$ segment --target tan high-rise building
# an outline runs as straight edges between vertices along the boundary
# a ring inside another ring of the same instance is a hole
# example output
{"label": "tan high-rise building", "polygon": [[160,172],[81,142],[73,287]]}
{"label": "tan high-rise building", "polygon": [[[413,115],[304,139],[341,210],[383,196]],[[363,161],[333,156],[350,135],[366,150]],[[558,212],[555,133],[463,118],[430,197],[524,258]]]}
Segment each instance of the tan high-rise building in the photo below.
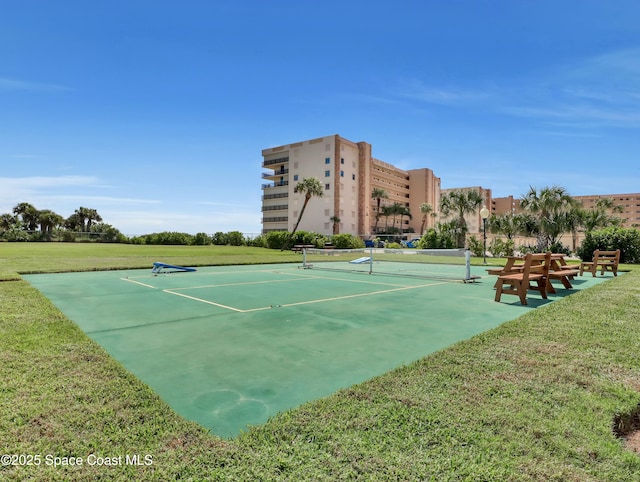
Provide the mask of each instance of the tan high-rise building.
{"label": "tan high-rise building", "polygon": [[[609,214],[622,220],[621,226],[627,228],[636,227],[640,227],[640,193],[632,193],[628,194],[592,195],[571,196],[577,201],[581,203],[583,208],[587,210],[594,208],[596,202],[600,199],[611,199],[620,210],[608,209]],[[513,196],[507,196],[509,197],[493,198],[491,209],[491,213],[495,215],[500,215],[509,213],[516,214],[523,211],[520,207],[520,199]]]}
{"label": "tan high-rise building", "polygon": [[[395,223],[395,227],[403,232],[419,232],[424,218],[419,207],[424,203],[429,203],[436,211],[440,197],[440,180],[427,168],[405,171],[372,157],[372,146],[365,142],[352,142],[337,135],[333,135],[262,150],[263,167],[268,170],[262,177],[270,182],[263,185],[263,233],[275,230],[291,231],[297,220],[304,201],[304,195],[294,192],[295,185],[307,177],[318,178],[324,187],[323,198],[312,199],[305,210],[299,229],[328,235],[337,232],[365,236],[373,235],[376,222],[377,200],[371,197],[375,188],[383,189],[388,196],[380,202],[382,206],[396,203],[407,208],[412,217],[401,215],[378,218],[378,231]],[[426,227],[434,224],[434,218],[426,215]]]}

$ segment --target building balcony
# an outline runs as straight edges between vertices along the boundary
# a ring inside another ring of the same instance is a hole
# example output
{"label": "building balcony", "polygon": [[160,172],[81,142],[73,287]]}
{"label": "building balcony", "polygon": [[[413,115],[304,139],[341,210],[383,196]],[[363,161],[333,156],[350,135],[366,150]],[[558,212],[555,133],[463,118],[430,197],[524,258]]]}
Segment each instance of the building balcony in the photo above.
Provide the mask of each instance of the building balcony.
{"label": "building balcony", "polygon": [[269,179],[280,176],[285,175],[289,173],[289,169],[287,168],[285,169],[280,169],[272,173],[268,172],[262,173],[262,178],[265,179]]}
{"label": "building balcony", "polygon": [[269,160],[265,160],[263,163],[263,167],[271,166],[281,164],[281,165],[285,164],[289,162],[289,158],[288,157],[284,157],[282,158],[275,159]]}
{"label": "building balcony", "polygon": [[270,205],[272,206],[267,205],[263,205],[262,209],[263,213],[265,211],[287,211],[288,209],[288,205]]}
{"label": "building balcony", "polygon": [[279,181],[272,184],[262,184],[262,188],[263,190],[280,187],[287,186],[288,186],[289,182],[287,181]]}
{"label": "building balcony", "polygon": [[288,222],[288,217],[286,216],[275,216],[273,217],[265,217],[261,220],[263,224],[268,223],[284,223]]}

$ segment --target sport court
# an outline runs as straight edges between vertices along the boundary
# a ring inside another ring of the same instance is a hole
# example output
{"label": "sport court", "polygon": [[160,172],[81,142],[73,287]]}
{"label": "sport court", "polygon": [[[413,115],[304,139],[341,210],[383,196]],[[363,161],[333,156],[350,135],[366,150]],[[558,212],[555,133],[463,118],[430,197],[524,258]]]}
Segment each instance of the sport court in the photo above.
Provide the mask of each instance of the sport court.
{"label": "sport court", "polygon": [[[487,276],[483,267],[471,267],[472,274],[483,277],[476,282],[466,283],[417,277],[306,269],[294,264],[206,267],[191,273],[152,274],[151,269],[24,276],[118,361],[160,395],[175,411],[223,437],[234,437],[250,425],[261,424],[275,414],[368,379],[494,327],[525,312],[611,277],[577,277],[572,290],[558,289],[547,301],[531,294],[529,306],[521,306],[516,296],[504,296],[501,303],[493,302],[495,277]],[[443,265],[440,269],[460,272],[464,267]]]}

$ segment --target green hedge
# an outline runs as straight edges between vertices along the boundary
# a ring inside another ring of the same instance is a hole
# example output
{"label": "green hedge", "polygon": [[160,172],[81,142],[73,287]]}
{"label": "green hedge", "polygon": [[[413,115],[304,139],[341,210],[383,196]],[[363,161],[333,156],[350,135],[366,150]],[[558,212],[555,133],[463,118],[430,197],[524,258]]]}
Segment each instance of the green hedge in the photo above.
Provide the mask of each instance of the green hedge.
{"label": "green hedge", "polygon": [[592,261],[593,253],[596,249],[605,250],[621,250],[621,263],[640,263],[640,230],[633,228],[608,227],[600,230],[587,233],[585,238],[577,252],[578,256],[585,261]]}

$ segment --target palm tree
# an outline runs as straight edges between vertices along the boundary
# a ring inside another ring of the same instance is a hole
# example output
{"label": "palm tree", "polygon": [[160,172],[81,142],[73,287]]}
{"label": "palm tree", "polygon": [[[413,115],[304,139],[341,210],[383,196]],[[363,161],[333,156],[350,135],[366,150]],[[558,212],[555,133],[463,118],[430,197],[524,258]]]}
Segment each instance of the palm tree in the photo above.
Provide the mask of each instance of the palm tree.
{"label": "palm tree", "polygon": [[75,220],[79,225],[82,232],[89,232],[93,221],[102,222],[102,218],[95,209],[81,207],[76,209],[74,213],[76,217]]}
{"label": "palm tree", "polygon": [[433,212],[433,206],[429,203],[422,203],[420,206],[420,210],[423,215],[420,232],[421,237],[424,233],[424,228],[426,223],[427,215]]}
{"label": "palm tree", "polygon": [[410,219],[412,219],[412,216],[410,212],[410,208],[406,206],[400,205],[401,206],[399,210],[400,218],[400,234],[402,235],[404,231],[403,226],[403,220],[404,216],[406,216]]}
{"label": "palm tree", "polygon": [[[385,217],[385,233],[388,233],[389,230],[388,225],[388,217],[394,215],[395,208],[391,205],[386,205],[381,207],[380,214]],[[377,220],[376,223],[377,225]]]}
{"label": "palm tree", "polygon": [[81,232],[84,228],[83,221],[80,217],[76,211],[72,214],[66,219],[64,224],[65,228],[71,231],[77,231]]}
{"label": "palm tree", "polygon": [[487,225],[490,232],[496,234],[501,234],[505,236],[510,240],[521,231],[518,215],[511,213],[500,215],[495,215],[488,219]]}
{"label": "palm tree", "polygon": [[381,199],[388,199],[388,193],[384,189],[380,188],[374,188],[371,197],[376,200],[376,216],[374,230],[374,234],[377,234],[377,229],[379,217],[381,213],[380,210]]}
{"label": "palm tree", "polygon": [[620,205],[615,205],[613,199],[609,198],[600,198],[595,203],[594,207],[582,212],[583,216],[582,220],[582,224],[586,232],[590,232],[596,229],[620,224],[623,220],[609,213],[619,213],[624,212],[624,207]]}
{"label": "palm tree", "polygon": [[17,217],[9,213],[5,213],[0,216],[0,229],[7,230],[16,225],[19,223]]}
{"label": "palm tree", "polygon": [[79,228],[79,231],[84,232],[85,230],[85,222],[87,218],[87,214],[88,208],[80,207],[74,211],[75,218],[74,218]]}
{"label": "palm tree", "polygon": [[52,239],[52,233],[53,229],[59,226],[64,222],[64,218],[56,213],[50,210],[43,210],[38,212],[38,221],[42,235],[49,241]]}
{"label": "palm tree", "polygon": [[93,222],[102,222],[103,220],[102,218],[95,209],[90,209],[88,208],[86,212],[87,218],[86,230],[87,232],[91,231],[91,227]]}
{"label": "palm tree", "polygon": [[396,216],[402,214],[405,208],[405,206],[399,202],[395,202],[391,207],[390,211],[393,216],[392,230],[395,234],[396,228]]}
{"label": "palm tree", "polygon": [[14,206],[13,213],[18,216],[28,231],[36,231],[38,227],[38,210],[34,206],[29,203],[24,202]]}
{"label": "palm tree", "polygon": [[467,224],[465,219],[465,215],[475,212],[483,202],[482,196],[476,191],[470,190],[466,191],[460,190],[454,190],[442,196],[440,203],[440,210],[446,217],[453,213],[457,216],[456,222],[457,226],[456,230],[458,247],[465,247],[465,242],[466,234],[468,230]]}
{"label": "palm tree", "polygon": [[333,234],[339,234],[339,227],[340,219],[339,217],[334,215],[334,216],[331,217],[330,220],[333,224]]}
{"label": "palm tree", "polygon": [[324,190],[322,183],[315,176],[310,178],[305,178],[294,187],[294,193],[304,193],[305,198],[296,223],[285,244],[283,250],[288,248],[294,235],[297,230],[308,203],[313,196],[322,197]]}
{"label": "palm tree", "polygon": [[519,205],[536,217],[537,223],[537,250],[541,252],[547,250],[549,246],[556,243],[561,234],[569,230],[570,227],[568,222],[567,213],[574,209],[577,203],[569,194],[565,188],[559,186],[545,187],[539,191],[531,185],[529,190],[522,198]]}

